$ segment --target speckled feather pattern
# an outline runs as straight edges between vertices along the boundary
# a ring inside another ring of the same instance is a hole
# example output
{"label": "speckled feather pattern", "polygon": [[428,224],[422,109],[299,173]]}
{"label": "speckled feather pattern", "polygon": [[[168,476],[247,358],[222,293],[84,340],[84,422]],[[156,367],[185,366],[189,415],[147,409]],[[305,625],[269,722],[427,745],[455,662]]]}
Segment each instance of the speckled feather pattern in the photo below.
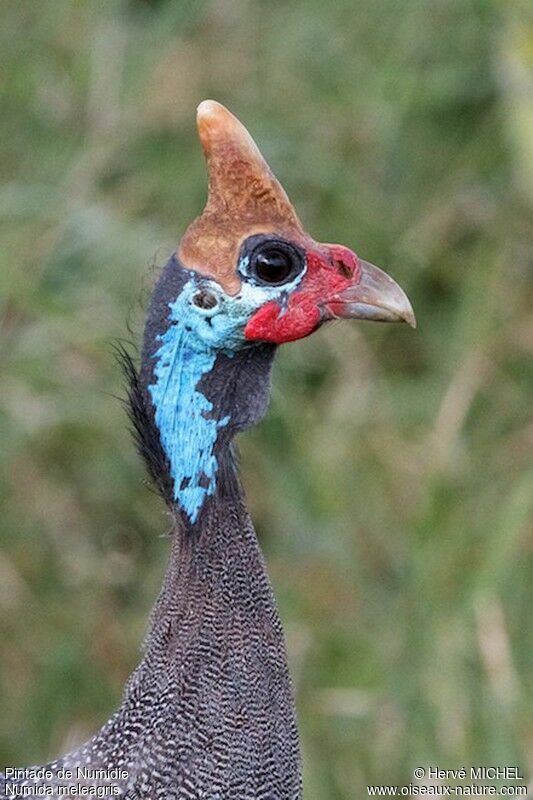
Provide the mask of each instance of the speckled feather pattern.
{"label": "speckled feather pattern", "polygon": [[[119,796],[139,800],[147,798],[226,800],[295,800],[300,797],[298,738],[282,628],[256,536],[239,492],[234,498],[212,503],[198,538],[176,531],[170,564],[153,614],[143,660],[126,685],[121,707],[99,733],[84,746],[50,765],[54,769],[65,766],[120,767],[128,770],[129,780],[121,785]],[[0,788],[1,798],[9,796]]]}

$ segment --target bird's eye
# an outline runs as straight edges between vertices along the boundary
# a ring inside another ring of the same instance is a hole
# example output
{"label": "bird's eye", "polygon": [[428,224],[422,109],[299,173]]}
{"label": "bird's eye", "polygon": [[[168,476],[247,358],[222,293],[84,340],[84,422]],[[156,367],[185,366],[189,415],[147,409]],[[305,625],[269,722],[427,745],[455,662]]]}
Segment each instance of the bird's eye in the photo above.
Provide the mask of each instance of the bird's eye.
{"label": "bird's eye", "polygon": [[300,272],[303,265],[301,256],[296,249],[284,242],[276,242],[274,243],[263,243],[254,250],[250,259],[250,273],[258,282],[271,285],[278,285],[283,284],[291,280]]}
{"label": "bird's eye", "polygon": [[270,248],[268,251],[257,254],[254,265],[256,275],[262,280],[269,283],[280,283],[285,281],[291,273],[292,267],[292,262],[288,254],[278,249]]}

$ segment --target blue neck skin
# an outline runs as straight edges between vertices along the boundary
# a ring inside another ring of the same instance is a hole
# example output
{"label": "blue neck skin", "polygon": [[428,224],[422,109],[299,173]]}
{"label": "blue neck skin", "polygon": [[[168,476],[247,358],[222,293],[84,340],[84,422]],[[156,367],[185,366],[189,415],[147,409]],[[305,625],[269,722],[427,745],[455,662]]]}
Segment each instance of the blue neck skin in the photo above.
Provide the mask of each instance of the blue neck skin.
{"label": "blue neck skin", "polygon": [[[219,430],[230,423],[230,416],[226,415],[220,419],[212,418],[213,404],[196,387],[204,375],[212,369],[216,356],[210,352],[195,353],[185,345],[184,336],[178,336],[174,342],[171,337],[164,341],[158,353],[159,359],[155,372],[158,382],[150,387],[153,402],[156,407],[156,422],[160,431],[163,447],[169,459],[171,475],[174,483],[174,498],[185,512],[192,523],[196,522],[201,508],[206,498],[215,492],[218,465],[214,450]],[[173,402],[172,396],[186,396],[186,401]],[[181,370],[172,369],[179,359],[182,363]]]}
{"label": "blue neck skin", "polygon": [[[159,431],[163,448],[168,458],[174,487],[174,498],[192,523],[196,522],[205,499],[215,492],[218,465],[214,450],[220,430],[230,423],[230,415],[217,418],[213,404],[198,387],[202,379],[212,371],[217,357],[217,350],[202,337],[194,335],[198,326],[198,312],[192,313],[190,305],[190,290],[199,290],[192,280],[174,302],[170,303],[169,326],[164,334],[157,336],[160,346],[155,355],[154,375],[156,382],[148,387],[155,410],[155,421]],[[200,317],[200,324],[205,323],[209,316]]]}
{"label": "blue neck skin", "polygon": [[[153,364],[151,383],[147,388],[153,404],[155,421],[163,449],[169,462],[174,498],[190,523],[196,523],[207,498],[216,492],[219,467],[217,453],[221,435],[227,444],[235,432],[259,421],[266,410],[269,378],[273,349],[269,346],[266,359],[261,356],[265,346],[246,343],[243,332],[246,322],[254,311],[273,294],[244,283],[240,293],[234,297],[227,296],[219,285],[194,273],[187,273],[187,278],[175,299],[165,303],[168,315],[163,332],[153,337],[157,348],[151,357]],[[199,308],[193,300],[201,289],[209,289],[217,304],[209,309]]]}

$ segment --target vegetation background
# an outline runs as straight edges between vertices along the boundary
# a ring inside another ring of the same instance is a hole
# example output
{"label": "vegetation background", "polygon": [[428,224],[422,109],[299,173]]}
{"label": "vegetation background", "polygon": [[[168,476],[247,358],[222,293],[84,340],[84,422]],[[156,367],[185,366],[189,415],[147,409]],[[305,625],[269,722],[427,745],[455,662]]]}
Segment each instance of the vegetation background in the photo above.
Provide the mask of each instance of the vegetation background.
{"label": "vegetation background", "polygon": [[530,70],[533,63],[532,6],[520,0],[306,0],[210,0],[3,0],[1,10],[0,369],[1,512],[0,519],[0,764],[40,763],[93,733],[118,703],[123,683],[136,664],[148,613],[159,586],[168,549],[164,505],[146,488],[120,403],[121,379],[110,345],[117,337],[140,338],[146,296],[158,270],[205,199],[205,169],[193,122],[197,102],[208,96],[224,102],[247,123],[316,239],[344,242],[392,273],[411,295],[420,328],[344,323],[281,350],[268,420],[241,440],[245,482],[286,627],[302,730],[307,800],[346,800],[366,796],[366,783],[410,783],[415,766],[517,765],[525,776],[533,774],[533,467],[533,280],[533,106]]}

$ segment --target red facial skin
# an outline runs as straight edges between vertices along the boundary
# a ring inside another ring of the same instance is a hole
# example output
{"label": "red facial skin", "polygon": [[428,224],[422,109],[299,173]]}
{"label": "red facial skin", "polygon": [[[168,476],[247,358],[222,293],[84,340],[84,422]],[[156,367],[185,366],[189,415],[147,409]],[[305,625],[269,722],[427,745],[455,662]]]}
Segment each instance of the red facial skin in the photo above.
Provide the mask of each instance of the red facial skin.
{"label": "red facial skin", "polygon": [[244,332],[247,339],[257,341],[264,341],[279,344],[304,338],[313,332],[323,320],[321,306],[325,300],[333,297],[351,285],[357,284],[360,279],[361,269],[357,256],[350,250],[340,245],[324,245],[322,251],[312,250],[306,252],[307,271],[299,287],[288,296],[287,306],[284,310],[277,302],[271,301],[262,306],[248,321]]}

